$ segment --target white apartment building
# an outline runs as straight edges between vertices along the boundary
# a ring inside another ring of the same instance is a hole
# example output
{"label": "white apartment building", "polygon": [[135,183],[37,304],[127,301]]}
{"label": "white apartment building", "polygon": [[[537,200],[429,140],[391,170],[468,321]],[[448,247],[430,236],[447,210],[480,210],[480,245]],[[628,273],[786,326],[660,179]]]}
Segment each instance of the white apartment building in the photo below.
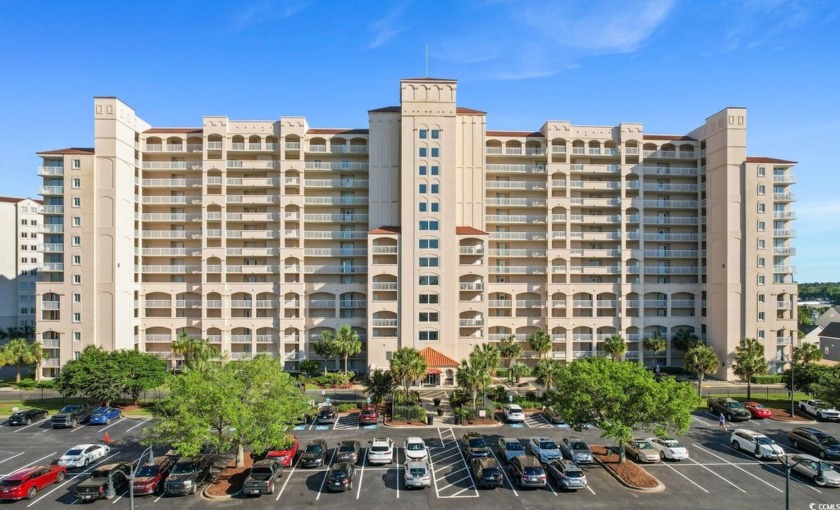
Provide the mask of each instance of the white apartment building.
{"label": "white apartment building", "polygon": [[[554,359],[569,360],[598,354],[606,337],[620,333],[629,343],[627,358],[653,364],[653,353],[643,352],[642,339],[656,332],[668,338],[685,328],[703,337],[726,363],[719,375],[724,377],[740,338],[755,337],[766,343],[768,360],[796,340],[796,285],[793,281],[791,161],[747,156],[745,108],[725,108],[685,135],[650,135],[639,122],[597,127],[548,120],[533,132],[487,130],[487,113],[456,105],[457,81],[425,78],[400,81],[400,105],[370,110],[368,129],[313,128],[301,116],[265,121],[241,121],[205,116],[199,128],[152,127],[116,97],[94,98],[95,148],[43,151],[45,247],[42,281],[38,285],[38,337],[51,346],[41,374],[49,378],[88,343],[111,349],[134,347],[172,360],[171,343],[180,333],[207,339],[234,360],[265,352],[282,358],[289,369],[313,355],[310,342],[347,323],[359,332],[365,349],[350,361],[357,373],[384,366],[399,346],[431,347],[429,383],[452,383],[452,362],[465,358],[474,345],[514,336],[523,342],[525,360],[537,358],[527,347],[527,337],[541,329],[552,335]],[[669,348],[665,363],[680,366],[683,353]]]}
{"label": "white apartment building", "polygon": [[0,197],[0,232],[4,233],[3,243],[0,247],[0,329],[7,330],[11,328],[35,327],[36,305],[35,299],[37,275],[41,260],[40,232],[41,214],[41,202],[27,198]]}

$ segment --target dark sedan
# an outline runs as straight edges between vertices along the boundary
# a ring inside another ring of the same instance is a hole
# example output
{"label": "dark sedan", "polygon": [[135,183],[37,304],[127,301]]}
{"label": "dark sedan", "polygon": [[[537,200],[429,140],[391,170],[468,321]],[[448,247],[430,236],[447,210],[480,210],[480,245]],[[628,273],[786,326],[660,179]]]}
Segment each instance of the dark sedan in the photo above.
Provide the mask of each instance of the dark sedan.
{"label": "dark sedan", "polygon": [[361,444],[359,441],[349,440],[338,442],[338,448],[336,452],[336,461],[343,462],[357,463],[360,457],[361,449]]}
{"label": "dark sedan", "polygon": [[341,491],[352,490],[353,486],[353,480],[355,469],[353,465],[347,462],[337,462],[331,467],[325,483],[326,489],[329,491]]}
{"label": "dark sedan", "polygon": [[311,468],[318,467],[324,464],[327,451],[327,443],[323,440],[312,440],[307,445],[299,461],[302,468]]}
{"label": "dark sedan", "polygon": [[47,418],[48,412],[43,409],[33,408],[16,412],[11,415],[8,423],[10,426],[29,425],[34,422]]}

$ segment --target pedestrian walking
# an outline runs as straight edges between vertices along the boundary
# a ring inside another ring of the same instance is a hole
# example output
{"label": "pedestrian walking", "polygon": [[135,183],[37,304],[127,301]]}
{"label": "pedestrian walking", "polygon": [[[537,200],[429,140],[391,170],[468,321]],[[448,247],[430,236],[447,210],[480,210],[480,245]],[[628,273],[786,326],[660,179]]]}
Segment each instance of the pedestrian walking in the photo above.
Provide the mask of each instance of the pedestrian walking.
{"label": "pedestrian walking", "polygon": [[722,431],[727,431],[725,424],[726,419],[723,413],[720,413],[719,416],[718,420],[719,424],[719,429]]}

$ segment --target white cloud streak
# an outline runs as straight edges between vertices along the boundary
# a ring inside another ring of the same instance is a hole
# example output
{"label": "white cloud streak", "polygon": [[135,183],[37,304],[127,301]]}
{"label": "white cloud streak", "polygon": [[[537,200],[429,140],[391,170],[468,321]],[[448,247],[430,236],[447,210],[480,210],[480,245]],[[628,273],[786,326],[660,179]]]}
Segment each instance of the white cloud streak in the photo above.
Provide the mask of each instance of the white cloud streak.
{"label": "white cloud streak", "polygon": [[408,4],[404,2],[397,5],[388,12],[386,16],[372,23],[370,29],[373,33],[373,39],[368,43],[367,48],[372,49],[379,48],[395,37],[409,28],[407,25],[401,25],[401,17]]}

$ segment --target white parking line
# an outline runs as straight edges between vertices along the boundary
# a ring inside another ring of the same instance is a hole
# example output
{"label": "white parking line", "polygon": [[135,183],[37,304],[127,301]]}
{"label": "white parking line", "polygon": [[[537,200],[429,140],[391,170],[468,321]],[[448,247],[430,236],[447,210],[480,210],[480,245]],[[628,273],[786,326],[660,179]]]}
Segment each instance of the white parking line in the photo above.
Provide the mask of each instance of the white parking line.
{"label": "white parking line", "polygon": [[297,467],[300,462],[302,455],[298,457],[298,461],[293,464],[291,472],[287,475],[283,475],[286,476],[286,480],[283,485],[276,498],[275,501],[279,501],[279,500],[283,493],[288,483],[295,471]]}
{"label": "white parking line", "polygon": [[136,428],[144,424],[149,421],[150,421],[151,418],[146,418],[136,425],[135,425],[124,432],[126,433],[130,432]]}
{"label": "white parking line", "polygon": [[361,465],[361,472],[359,476],[359,486],[358,484],[356,499],[358,500],[360,496],[363,477],[365,469],[365,462],[367,455],[367,448],[364,449],[363,457]]}
{"label": "white parking line", "polygon": [[[439,463],[443,463],[444,460],[454,457],[458,454],[456,453],[452,453],[454,454],[448,455],[438,460]],[[448,466],[449,465],[445,466],[448,467]]]}
{"label": "white parking line", "polygon": [[[768,468],[777,472],[785,476],[784,472],[775,468],[771,465],[756,460],[754,463]],[[819,493],[823,492],[793,477],[790,479],[794,480]],[[721,444],[731,450],[735,451],[740,454],[748,458],[750,458],[746,453],[736,450],[730,446],[725,444]]]}
{"label": "white parking line", "polygon": [[67,476],[64,482],[54,488],[48,492],[44,493],[42,496],[30,503],[27,507],[28,508],[34,505],[49,495],[75,479],[80,477],[93,471],[97,467],[116,455],[118,454],[113,452],[113,454],[103,459],[99,463],[94,464],[85,470],[79,473],[73,475]]}
{"label": "white parking line", "polygon": [[495,454],[491,448],[489,453],[494,457],[500,468],[502,472],[503,477],[510,487],[516,497],[520,497],[519,496],[511,480],[510,480],[504,467],[502,467],[501,463],[498,458]]}
{"label": "white parking line", "polygon": [[57,454],[57,452],[53,452],[51,453],[46,455],[29,463],[19,467],[10,473],[0,475],[0,477],[4,477],[7,476],[12,473],[16,472],[33,465],[46,458],[51,457]]}
{"label": "white parking line", "polygon": [[708,494],[709,492],[704,488],[671,466],[666,463],[661,463],[661,465],[663,465],[667,467],[700,489]]}
{"label": "white parking line", "polygon": [[446,489],[452,486],[469,478],[471,479],[471,475],[467,475],[469,476],[462,477],[462,478],[450,483],[440,489],[442,490]]}
{"label": "white parking line", "polygon": [[725,459],[704,448],[699,446],[694,446],[697,448],[715,457],[724,462],[728,463],[737,469],[760,481],[766,485],[776,490],[781,493],[784,493],[784,491],[773,485],[763,479],[736,465],[729,462]]}
{"label": "white parking line", "polygon": [[[35,426],[39,425],[49,420],[51,418],[45,418],[45,419],[17,429],[12,432],[16,433],[29,428]],[[45,430],[49,430],[51,429],[47,429]]]}
{"label": "white parking line", "polygon": [[19,456],[24,454],[26,452],[21,452],[5,459],[1,460],[0,459],[0,464],[1,464],[7,461],[15,458]]}
{"label": "white parking line", "polygon": [[128,491],[124,491],[124,492],[115,498],[112,502],[112,504],[116,504],[116,502],[120,500],[123,497],[128,494]]}
{"label": "white parking line", "polygon": [[316,501],[320,499],[320,495],[322,494],[324,485],[329,475],[329,466],[332,465],[335,455],[337,449],[333,449],[333,453],[328,464],[327,463],[327,468],[324,473],[324,477],[316,497]]}
{"label": "white parking line", "polygon": [[[716,472],[712,470],[705,465],[701,464],[694,460],[689,458],[688,460],[692,463],[688,465],[696,465],[701,467],[734,487],[746,495],[746,491],[727,479]],[[720,465],[725,465],[724,463]]]}
{"label": "white parking line", "polygon": [[399,460],[398,453],[399,448],[397,446],[394,450],[394,462],[397,468],[396,478],[397,496],[398,500],[400,496],[400,469],[398,461]]}
{"label": "white parking line", "polygon": [[98,432],[104,431],[112,427],[121,423],[122,423],[122,420],[115,420],[117,421],[113,421],[111,424],[99,429],[97,429],[97,433]]}

